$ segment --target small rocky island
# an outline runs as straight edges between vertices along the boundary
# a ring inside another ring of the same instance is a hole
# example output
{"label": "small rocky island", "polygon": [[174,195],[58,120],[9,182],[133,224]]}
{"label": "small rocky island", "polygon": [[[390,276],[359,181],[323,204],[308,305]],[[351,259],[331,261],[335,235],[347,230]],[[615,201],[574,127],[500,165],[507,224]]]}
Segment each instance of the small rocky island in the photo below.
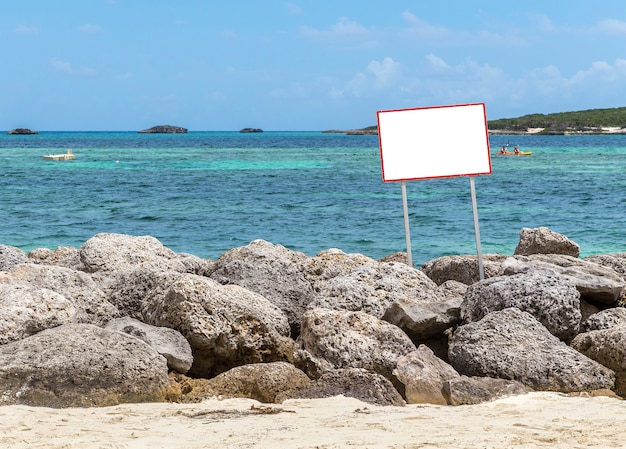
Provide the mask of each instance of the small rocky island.
{"label": "small rocky island", "polygon": [[23,135],[38,134],[38,131],[34,131],[26,128],[17,128],[7,132],[7,134],[14,135],[12,134]]}
{"label": "small rocky island", "polygon": [[259,133],[263,132],[263,130],[258,128],[244,128],[240,130],[240,133]]}
{"label": "small rocky island", "polygon": [[168,125],[160,125],[147,129],[138,131],[138,133],[187,133],[188,129],[180,127]]}

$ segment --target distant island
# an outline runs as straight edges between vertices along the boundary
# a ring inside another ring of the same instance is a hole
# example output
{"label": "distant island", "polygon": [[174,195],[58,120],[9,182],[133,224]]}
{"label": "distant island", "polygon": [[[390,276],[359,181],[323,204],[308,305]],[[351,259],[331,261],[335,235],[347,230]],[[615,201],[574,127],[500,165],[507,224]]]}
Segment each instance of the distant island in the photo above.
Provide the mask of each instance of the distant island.
{"label": "distant island", "polygon": [[168,125],[160,125],[147,129],[138,131],[138,133],[186,133],[189,131],[185,128]]}
{"label": "distant island", "polygon": [[323,131],[323,133],[336,133],[350,135],[378,135],[378,131],[377,126],[369,126],[369,127],[357,129],[343,130],[336,129]]}
{"label": "distant island", "polygon": [[244,128],[240,130],[240,133],[259,133],[263,132],[263,130],[258,128]]}
{"label": "distant island", "polygon": [[15,134],[19,135],[23,135],[38,134],[38,131],[34,131],[26,128],[17,128],[7,132],[7,134],[13,135]]}
{"label": "distant island", "polygon": [[[506,118],[488,121],[488,133],[495,135],[523,135],[528,134],[551,135],[586,134],[626,134],[626,107],[618,108],[594,109],[568,112],[545,114],[530,114],[515,118]],[[334,130],[322,131],[326,133],[341,133],[349,135],[378,135],[377,125],[364,128],[351,130]]]}

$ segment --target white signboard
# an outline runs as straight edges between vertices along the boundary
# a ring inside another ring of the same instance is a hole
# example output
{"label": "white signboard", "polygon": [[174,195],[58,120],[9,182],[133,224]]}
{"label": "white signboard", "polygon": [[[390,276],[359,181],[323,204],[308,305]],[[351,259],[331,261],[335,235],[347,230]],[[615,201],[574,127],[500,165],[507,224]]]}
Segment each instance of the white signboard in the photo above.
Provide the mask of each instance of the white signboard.
{"label": "white signboard", "polygon": [[383,177],[384,182],[404,181],[422,179],[490,174],[492,170],[491,165],[486,114],[484,103],[381,111],[377,112],[379,139]]}

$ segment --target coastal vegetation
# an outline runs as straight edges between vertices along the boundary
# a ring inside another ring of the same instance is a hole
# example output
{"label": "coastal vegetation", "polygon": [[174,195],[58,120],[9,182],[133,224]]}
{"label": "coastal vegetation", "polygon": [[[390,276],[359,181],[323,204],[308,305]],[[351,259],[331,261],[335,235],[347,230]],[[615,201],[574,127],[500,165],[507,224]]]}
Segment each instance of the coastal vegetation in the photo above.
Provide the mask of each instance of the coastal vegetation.
{"label": "coastal vegetation", "polygon": [[[626,107],[615,108],[595,109],[546,114],[536,113],[526,115],[515,118],[505,118],[493,120],[488,120],[488,129],[490,134],[552,134],[556,135],[573,134],[626,134]],[[363,128],[350,130],[335,130],[323,131],[329,133],[344,133],[350,135],[357,135],[378,134],[378,129],[376,125]]]}

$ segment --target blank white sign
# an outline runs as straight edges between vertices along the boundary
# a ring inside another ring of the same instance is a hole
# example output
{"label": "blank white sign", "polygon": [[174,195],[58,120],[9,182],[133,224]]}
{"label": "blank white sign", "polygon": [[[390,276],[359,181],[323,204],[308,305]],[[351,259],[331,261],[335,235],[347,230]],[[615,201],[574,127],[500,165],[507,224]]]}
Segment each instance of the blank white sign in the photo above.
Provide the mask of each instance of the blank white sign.
{"label": "blank white sign", "polygon": [[377,111],[379,140],[383,177],[384,182],[400,181],[447,177],[483,175],[492,173],[485,105],[481,104],[473,104],[381,111]]}

